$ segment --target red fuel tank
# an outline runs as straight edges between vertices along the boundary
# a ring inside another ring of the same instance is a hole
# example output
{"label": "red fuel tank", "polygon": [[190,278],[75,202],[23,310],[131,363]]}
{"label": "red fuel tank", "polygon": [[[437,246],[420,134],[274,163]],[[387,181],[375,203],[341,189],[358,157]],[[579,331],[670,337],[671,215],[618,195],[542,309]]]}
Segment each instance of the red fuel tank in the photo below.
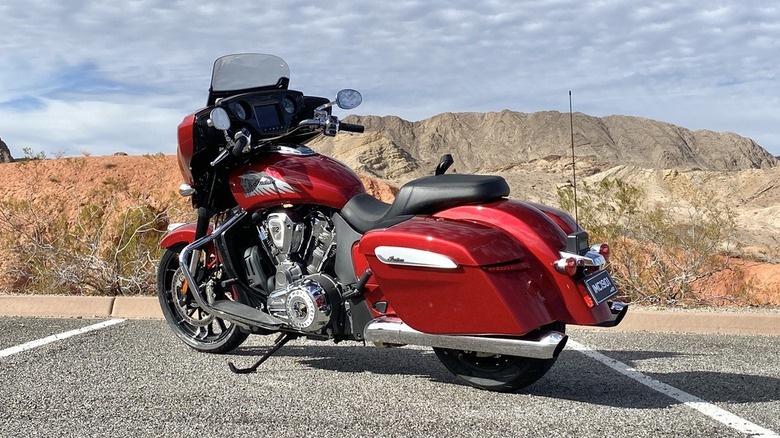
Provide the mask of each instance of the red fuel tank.
{"label": "red fuel tank", "polygon": [[318,154],[305,147],[279,147],[261,157],[253,163],[234,169],[229,176],[230,189],[239,206],[247,211],[287,204],[316,204],[338,209],[342,208],[350,198],[358,194],[365,193],[365,189],[359,177],[346,165],[332,158]]}

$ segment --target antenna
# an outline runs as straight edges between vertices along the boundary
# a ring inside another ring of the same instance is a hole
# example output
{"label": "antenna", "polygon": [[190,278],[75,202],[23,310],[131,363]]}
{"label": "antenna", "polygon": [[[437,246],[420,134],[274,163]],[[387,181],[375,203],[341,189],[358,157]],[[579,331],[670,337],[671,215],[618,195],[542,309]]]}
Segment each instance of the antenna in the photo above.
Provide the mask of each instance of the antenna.
{"label": "antenna", "polygon": [[572,163],[573,183],[574,209],[575,217],[575,222],[579,223],[578,216],[577,187],[576,178],[575,152],[574,148],[573,115],[572,104],[572,93],[570,89],[569,91],[570,120],[571,146]]}

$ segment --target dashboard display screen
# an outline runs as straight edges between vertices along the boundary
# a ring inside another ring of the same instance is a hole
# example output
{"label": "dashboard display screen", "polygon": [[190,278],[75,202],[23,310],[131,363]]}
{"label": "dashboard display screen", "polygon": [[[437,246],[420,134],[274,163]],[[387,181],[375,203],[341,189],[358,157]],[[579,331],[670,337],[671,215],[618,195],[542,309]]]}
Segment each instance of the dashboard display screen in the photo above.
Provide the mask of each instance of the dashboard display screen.
{"label": "dashboard display screen", "polygon": [[258,126],[262,130],[269,128],[275,128],[281,125],[276,104],[271,105],[255,106],[254,111]]}

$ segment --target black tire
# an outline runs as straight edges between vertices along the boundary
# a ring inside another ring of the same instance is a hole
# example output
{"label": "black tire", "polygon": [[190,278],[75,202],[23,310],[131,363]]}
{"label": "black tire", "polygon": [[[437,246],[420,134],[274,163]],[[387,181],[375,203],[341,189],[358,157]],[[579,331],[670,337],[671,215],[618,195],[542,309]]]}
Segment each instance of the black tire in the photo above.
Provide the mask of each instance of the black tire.
{"label": "black tire", "polygon": [[[538,380],[548,372],[558,358],[544,359],[532,358],[439,348],[434,348],[435,353],[443,365],[459,379],[468,385],[487,390],[501,392],[515,392],[530,385]],[[565,324],[557,323],[544,328],[548,330],[565,331]]]}
{"label": "black tire", "polygon": [[[157,275],[157,292],[164,318],[177,336],[188,346],[198,351],[217,354],[230,352],[235,349],[247,339],[248,334],[240,329],[237,325],[211,315],[199,308],[191,294],[182,293],[181,287],[183,276],[179,268],[178,254],[185,245],[178,245],[164,251],[159,263]],[[232,299],[232,297],[223,296],[216,299]]]}

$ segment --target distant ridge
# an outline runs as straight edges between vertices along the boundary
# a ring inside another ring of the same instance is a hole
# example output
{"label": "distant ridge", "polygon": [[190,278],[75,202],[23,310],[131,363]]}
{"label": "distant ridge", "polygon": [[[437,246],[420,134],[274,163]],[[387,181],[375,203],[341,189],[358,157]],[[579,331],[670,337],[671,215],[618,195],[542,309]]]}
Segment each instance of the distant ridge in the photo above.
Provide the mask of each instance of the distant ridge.
{"label": "distant ridge", "polygon": [[[312,145],[318,150],[339,157],[358,169],[378,177],[395,180],[426,174],[444,152],[453,154],[458,168],[465,172],[502,168],[555,156],[568,156],[571,152],[569,114],[553,111],[523,113],[505,110],[500,112],[480,113],[445,113],[417,122],[410,122],[394,116],[349,116],[346,121],[366,125],[366,133],[361,135],[345,135],[315,140]],[[702,130],[693,131],[667,123],[644,118],[618,115],[599,117],[574,113],[575,154],[608,165],[626,164],[649,169],[709,170],[722,171],[771,168],[777,166],[778,160],[752,140],[733,133]]]}

